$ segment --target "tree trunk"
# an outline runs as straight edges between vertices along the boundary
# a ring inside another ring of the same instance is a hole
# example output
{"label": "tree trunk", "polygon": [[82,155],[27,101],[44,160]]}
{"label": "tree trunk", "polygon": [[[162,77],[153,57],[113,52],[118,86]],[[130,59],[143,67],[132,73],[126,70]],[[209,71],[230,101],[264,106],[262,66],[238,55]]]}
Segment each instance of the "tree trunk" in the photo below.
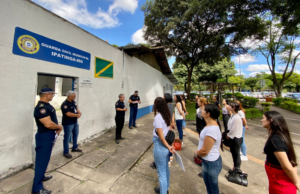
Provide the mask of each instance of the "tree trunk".
{"label": "tree trunk", "polygon": [[187,94],[187,99],[190,99],[191,83],[191,79],[193,70],[192,66],[188,71],[188,79]]}

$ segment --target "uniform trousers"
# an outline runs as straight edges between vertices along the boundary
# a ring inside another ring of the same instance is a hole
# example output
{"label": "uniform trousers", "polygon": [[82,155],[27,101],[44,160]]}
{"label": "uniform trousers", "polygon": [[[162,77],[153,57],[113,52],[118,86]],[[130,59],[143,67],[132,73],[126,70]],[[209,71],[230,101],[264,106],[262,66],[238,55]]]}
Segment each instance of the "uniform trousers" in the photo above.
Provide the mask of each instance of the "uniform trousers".
{"label": "uniform trousers", "polygon": [[53,131],[48,131],[50,132],[41,133],[37,132],[35,136],[36,143],[36,147],[35,149],[36,153],[35,172],[34,180],[32,190],[32,192],[38,192],[43,189],[43,185],[42,181],[45,177],[45,173],[49,162],[50,160],[53,144],[53,143],[55,139],[55,132]]}
{"label": "uniform trousers", "polygon": [[129,123],[129,127],[134,126],[136,126],[136,119],[138,110],[138,106],[137,105],[135,106],[130,106],[130,116]]}
{"label": "uniform trousers", "polygon": [[116,140],[120,139],[122,137],[121,133],[124,125],[125,119],[125,117],[117,117],[116,115],[115,119],[116,125]]}

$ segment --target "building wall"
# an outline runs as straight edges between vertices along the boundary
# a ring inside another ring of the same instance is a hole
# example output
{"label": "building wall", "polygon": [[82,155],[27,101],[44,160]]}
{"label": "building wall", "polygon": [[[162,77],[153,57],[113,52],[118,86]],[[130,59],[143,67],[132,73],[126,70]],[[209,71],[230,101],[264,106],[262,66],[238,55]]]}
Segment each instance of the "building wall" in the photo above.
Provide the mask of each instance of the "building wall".
{"label": "building wall", "polygon": [[[79,108],[83,114],[79,120],[80,130],[79,141],[83,140],[106,129],[115,126],[114,118],[115,114],[114,106],[120,93],[124,93],[126,100],[126,107],[128,107],[128,98],[135,90],[139,91],[140,97],[142,102],[139,106],[141,112],[139,116],[150,112],[155,98],[163,95],[163,86],[171,83],[161,72],[136,58],[125,55],[124,64],[125,69],[123,75],[123,56],[121,51],[63,19],[27,0],[6,0],[1,3],[0,10],[0,83],[1,94],[0,97],[0,134],[1,138],[0,145],[0,178],[4,177],[12,172],[24,167],[29,164],[33,163],[33,155],[35,154],[32,146],[33,142],[33,114],[36,97],[37,79],[37,74],[41,73],[74,77],[77,88],[76,90],[78,98],[76,100]],[[90,70],[86,70],[40,60],[20,56],[12,54],[12,50],[15,28],[18,27],[22,28],[63,43],[87,52],[91,54],[91,59]],[[94,78],[95,56],[114,62],[114,79]],[[91,88],[84,87],[80,87],[79,82],[80,78],[88,78],[92,80],[93,84]],[[129,114],[127,111],[126,116],[126,121],[128,121]],[[122,89],[122,78],[124,81],[124,86]]]}
{"label": "building wall", "polygon": [[133,56],[139,59],[148,64],[154,68],[160,71],[161,71],[161,69],[158,63],[154,54],[153,53],[150,53],[141,55],[135,54],[133,54]]}

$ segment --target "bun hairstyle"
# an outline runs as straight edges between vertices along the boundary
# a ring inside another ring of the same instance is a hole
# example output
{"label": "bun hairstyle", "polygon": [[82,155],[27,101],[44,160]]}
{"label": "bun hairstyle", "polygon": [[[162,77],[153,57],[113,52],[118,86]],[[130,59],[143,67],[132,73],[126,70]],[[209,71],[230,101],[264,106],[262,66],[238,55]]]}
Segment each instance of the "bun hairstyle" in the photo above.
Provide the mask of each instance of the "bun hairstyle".
{"label": "bun hairstyle", "polygon": [[167,103],[169,103],[173,102],[172,95],[168,93],[166,93],[165,92],[164,97]]}
{"label": "bun hairstyle", "polygon": [[264,114],[268,121],[270,121],[270,128],[272,132],[271,133],[267,141],[275,134],[279,135],[286,145],[287,145],[289,152],[287,153],[288,157],[289,160],[294,167],[298,165],[297,163],[297,159],[294,148],[291,138],[289,130],[286,122],[284,118],[279,112],[275,111],[269,111],[265,113]]}
{"label": "bun hairstyle", "polygon": [[[221,126],[219,122],[219,119],[218,119],[220,115],[220,112],[219,107],[218,107],[214,104],[208,104],[206,105],[205,106],[205,111],[206,113],[210,113],[210,117],[214,120],[216,120],[219,126],[219,128],[222,135],[222,133]],[[221,142],[220,147],[223,152],[223,145]]]}
{"label": "bun hairstyle", "polygon": [[232,107],[232,108],[234,112],[238,112],[240,109],[241,111],[239,103],[235,102],[232,102],[228,104]]}

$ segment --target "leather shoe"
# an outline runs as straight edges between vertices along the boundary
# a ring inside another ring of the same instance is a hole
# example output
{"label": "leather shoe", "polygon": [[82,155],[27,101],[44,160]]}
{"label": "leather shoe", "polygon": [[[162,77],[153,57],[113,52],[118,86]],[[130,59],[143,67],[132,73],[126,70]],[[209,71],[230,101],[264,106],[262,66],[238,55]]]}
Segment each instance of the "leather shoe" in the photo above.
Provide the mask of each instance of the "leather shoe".
{"label": "leather shoe", "polygon": [[132,129],[131,125],[129,128]]}
{"label": "leather shoe", "polygon": [[72,155],[68,153],[63,155],[65,156],[64,157],[68,158],[68,159],[72,158]]}
{"label": "leather shoe", "polygon": [[138,127],[136,126],[132,126],[136,128]]}
{"label": "leather shoe", "polygon": [[51,194],[52,191],[50,190],[43,189],[38,192],[32,192],[32,194]]}
{"label": "leather shoe", "polygon": [[203,175],[201,171],[198,175],[199,177],[203,178]]}
{"label": "leather shoe", "polygon": [[119,140],[116,140],[116,143],[119,144]]}
{"label": "leather shoe", "polygon": [[82,150],[81,150],[78,148],[74,150],[72,148],[72,152],[82,152]]}
{"label": "leather shoe", "polygon": [[126,138],[122,137],[119,139],[122,140]]}
{"label": "leather shoe", "polygon": [[43,178],[45,179],[41,180],[44,182],[49,180],[53,177],[51,176],[47,176]]}
{"label": "leather shoe", "polygon": [[[155,187],[154,189],[155,193],[160,194],[160,187]],[[169,194],[169,191],[167,191],[167,194]]]}

